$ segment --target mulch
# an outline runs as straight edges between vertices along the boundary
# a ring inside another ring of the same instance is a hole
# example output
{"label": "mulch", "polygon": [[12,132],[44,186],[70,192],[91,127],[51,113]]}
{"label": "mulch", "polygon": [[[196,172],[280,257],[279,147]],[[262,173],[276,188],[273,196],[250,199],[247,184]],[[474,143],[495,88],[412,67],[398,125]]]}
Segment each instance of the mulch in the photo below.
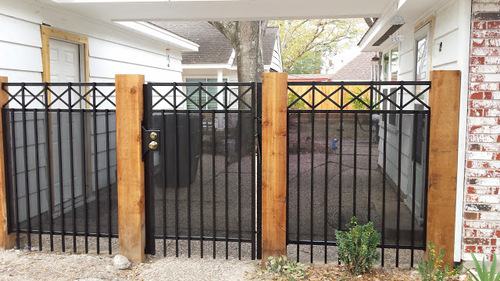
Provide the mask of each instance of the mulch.
{"label": "mulch", "polygon": [[[411,269],[406,269],[390,267],[376,268],[369,272],[361,275],[352,275],[345,267],[337,265],[311,265],[307,271],[307,275],[302,278],[289,279],[283,276],[274,275],[264,271],[260,271],[246,278],[252,280],[299,280],[329,281],[332,280],[350,280],[363,281],[367,280],[374,281],[396,281],[415,280],[420,281],[421,279],[417,270]],[[465,280],[457,277],[455,280]]]}

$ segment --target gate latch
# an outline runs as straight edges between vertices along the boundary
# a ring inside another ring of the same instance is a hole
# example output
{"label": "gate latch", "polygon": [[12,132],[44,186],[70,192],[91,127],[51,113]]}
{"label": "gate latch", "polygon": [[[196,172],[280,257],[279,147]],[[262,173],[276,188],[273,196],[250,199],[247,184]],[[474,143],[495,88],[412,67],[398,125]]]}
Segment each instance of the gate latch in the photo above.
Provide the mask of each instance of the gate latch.
{"label": "gate latch", "polygon": [[160,135],[160,130],[153,129],[149,129],[149,130],[143,127],[142,128],[142,146],[143,158],[147,152],[159,150],[159,146],[160,140],[159,141]]}

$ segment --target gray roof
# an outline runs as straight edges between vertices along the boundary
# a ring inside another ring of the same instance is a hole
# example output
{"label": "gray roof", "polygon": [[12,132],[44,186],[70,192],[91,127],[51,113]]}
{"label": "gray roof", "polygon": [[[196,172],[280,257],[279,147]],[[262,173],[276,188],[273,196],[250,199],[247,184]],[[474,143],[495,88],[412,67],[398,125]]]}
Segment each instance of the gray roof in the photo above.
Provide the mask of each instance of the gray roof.
{"label": "gray roof", "polygon": [[[182,56],[183,64],[227,64],[232,53],[233,48],[227,38],[210,24],[206,22],[157,21],[151,23],[170,32],[196,43],[200,46],[198,52],[183,52]],[[271,63],[275,43],[278,37],[278,28],[274,27],[268,26],[262,43],[263,51],[263,60],[265,65],[270,65]]]}
{"label": "gray roof", "polygon": [[336,81],[347,80],[353,80],[368,81],[372,79],[371,74],[371,60],[377,54],[373,52],[361,52],[360,54],[333,74],[331,78]]}

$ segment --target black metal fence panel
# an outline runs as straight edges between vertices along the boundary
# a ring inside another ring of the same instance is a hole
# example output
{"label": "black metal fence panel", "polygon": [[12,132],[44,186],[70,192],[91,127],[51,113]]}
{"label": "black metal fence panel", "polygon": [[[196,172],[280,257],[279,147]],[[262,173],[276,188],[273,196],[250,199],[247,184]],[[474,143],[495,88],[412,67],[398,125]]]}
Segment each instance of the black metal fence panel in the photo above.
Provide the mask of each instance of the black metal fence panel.
{"label": "black metal fence panel", "polygon": [[8,102],[2,105],[3,128],[5,128],[4,141],[8,202],[8,211],[9,232],[16,232],[16,241],[17,247],[45,249],[78,252],[101,251],[101,242],[107,243],[107,250],[110,254],[117,249],[116,237],[118,236],[116,174],[116,140],[114,90],[114,83],[7,83],[2,86],[9,96]]}
{"label": "black metal fence panel", "polygon": [[336,245],[335,230],[347,230],[346,226],[354,215],[361,225],[371,220],[383,237],[380,244],[381,266],[389,262],[398,266],[402,263],[413,266],[416,258],[421,257],[425,246],[426,204],[428,136],[430,109],[426,103],[430,82],[339,82],[311,83],[289,82],[288,137],[288,181],[287,238],[290,256],[302,260],[331,262],[338,259]]}
{"label": "black metal fence panel", "polygon": [[159,149],[146,153],[147,222],[148,252],[169,255],[193,255],[219,257],[256,258],[258,237],[256,223],[259,212],[256,208],[258,189],[256,182],[256,111],[255,100],[257,95],[255,83],[150,83],[145,86],[145,125],[148,130],[159,130]]}

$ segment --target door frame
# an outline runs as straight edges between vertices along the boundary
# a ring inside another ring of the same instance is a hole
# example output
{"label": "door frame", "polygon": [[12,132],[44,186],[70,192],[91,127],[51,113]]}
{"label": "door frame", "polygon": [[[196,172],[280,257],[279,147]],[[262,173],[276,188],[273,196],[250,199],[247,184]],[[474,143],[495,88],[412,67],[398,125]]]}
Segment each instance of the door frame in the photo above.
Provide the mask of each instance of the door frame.
{"label": "door frame", "polygon": [[83,47],[83,60],[80,60],[81,64],[81,67],[83,67],[83,82],[89,82],[89,45],[87,37],[65,31],[42,25],[41,28],[42,54],[42,62],[43,66],[42,79],[43,82],[50,82],[50,48],[49,39],[57,39],[77,44]]}

